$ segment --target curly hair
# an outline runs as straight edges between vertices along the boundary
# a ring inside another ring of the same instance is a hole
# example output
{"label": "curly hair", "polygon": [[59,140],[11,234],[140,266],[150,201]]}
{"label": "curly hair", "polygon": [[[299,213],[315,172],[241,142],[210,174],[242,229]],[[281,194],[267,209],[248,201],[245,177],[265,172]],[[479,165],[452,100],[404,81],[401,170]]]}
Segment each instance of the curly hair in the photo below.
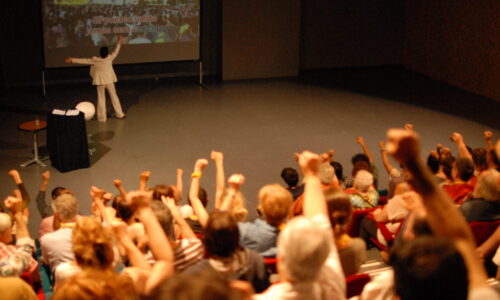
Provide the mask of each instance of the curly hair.
{"label": "curly hair", "polygon": [[83,268],[89,267],[103,269],[109,269],[113,263],[114,255],[112,244],[112,236],[110,232],[102,226],[100,222],[96,219],[91,217],[81,217],[77,222],[76,226],[73,231],[72,241],[75,258],[79,266]]}

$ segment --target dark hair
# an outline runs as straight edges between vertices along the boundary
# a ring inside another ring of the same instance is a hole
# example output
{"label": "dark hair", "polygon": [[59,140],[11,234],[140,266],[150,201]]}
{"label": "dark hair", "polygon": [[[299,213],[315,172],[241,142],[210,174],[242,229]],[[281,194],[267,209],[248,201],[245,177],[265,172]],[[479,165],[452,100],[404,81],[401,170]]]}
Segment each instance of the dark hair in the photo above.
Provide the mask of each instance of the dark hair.
{"label": "dark hair", "polygon": [[458,173],[459,178],[464,181],[468,181],[472,176],[474,173],[474,165],[472,161],[470,159],[462,157],[459,157],[455,162],[455,167]]}
{"label": "dark hair", "polygon": [[368,156],[362,153],[357,153],[359,154],[355,154],[351,159],[351,163],[354,165],[357,162],[362,161],[367,162],[369,164],[370,162]]}
{"label": "dark hair", "polygon": [[427,158],[427,166],[429,167],[433,174],[436,174],[439,170],[439,164],[440,166],[439,160],[438,158],[431,154],[429,154],[429,156]]}
{"label": "dark hair", "polygon": [[151,206],[152,209],[165,234],[171,241],[175,241],[174,222],[174,220],[172,214],[170,210],[166,205],[159,201],[152,201]]}
{"label": "dark hair", "polygon": [[167,197],[173,198],[177,204],[181,200],[181,196],[176,186],[170,185],[169,186],[161,184],[159,184],[154,187],[152,196],[153,200],[157,200],[160,201],[162,200],[162,196]]}
{"label": "dark hair", "polygon": [[334,162],[330,162],[330,165],[334,168],[336,176],[339,181],[343,180],[343,166],[338,162],[336,161],[332,161]]}
{"label": "dark hair", "polygon": [[353,165],[353,167],[351,175],[353,177],[355,177],[358,171],[363,170],[365,170],[371,173],[371,168],[369,162],[362,160],[358,160],[360,161],[356,161]]}
{"label": "dark hair", "polygon": [[109,51],[108,47],[101,47],[99,51],[100,53],[100,55],[102,58],[106,58],[108,56],[109,52]]}
{"label": "dark hair", "polygon": [[[200,187],[199,188],[198,193],[198,197],[201,202],[205,208],[207,205],[209,200],[207,194],[206,190],[204,188]],[[189,197],[189,193],[188,192],[187,199],[191,199]],[[191,205],[191,201],[189,201],[189,205]]]}
{"label": "dark hair", "polygon": [[443,171],[447,178],[448,179],[452,181],[453,181],[452,170],[455,159],[453,156],[445,156],[440,159],[440,165],[442,165]]}
{"label": "dark hair", "polygon": [[284,168],[281,173],[281,178],[286,182],[289,187],[292,187],[297,185],[299,180],[299,176],[296,170],[288,167],[289,168]]}
{"label": "dark hair", "polygon": [[350,218],[352,210],[351,202],[349,196],[343,192],[339,189],[335,188],[330,188],[326,190],[325,189],[324,193],[327,205],[330,222],[336,238],[340,238],[341,235],[345,232],[345,228]]}
{"label": "dark hair", "polygon": [[51,195],[52,199],[54,199],[58,197],[60,195],[64,193],[72,193],[69,190],[64,187],[56,187],[51,191]]}
{"label": "dark hair", "polygon": [[487,158],[487,153],[486,149],[479,147],[481,148],[477,148],[472,151],[472,156],[475,167],[478,171],[483,171],[487,169],[488,169]]}
{"label": "dark hair", "polygon": [[128,222],[132,217],[134,215],[134,211],[128,206],[125,200],[121,195],[116,195],[118,196],[115,196],[112,203],[112,207],[115,209],[117,217],[122,219],[124,222],[128,223]]}
{"label": "dark hair", "polygon": [[230,213],[226,212],[219,212],[217,211],[210,214],[207,224],[203,232],[203,240],[205,247],[207,256],[212,257],[220,257],[227,258],[232,256],[239,247],[239,237],[240,239],[239,229],[236,221]]}
{"label": "dark hair", "polygon": [[466,300],[468,293],[468,275],[466,266],[463,258],[452,242],[442,238],[423,236],[394,248],[389,259],[395,273],[395,283],[396,293],[400,296],[402,300],[433,299],[443,299]]}

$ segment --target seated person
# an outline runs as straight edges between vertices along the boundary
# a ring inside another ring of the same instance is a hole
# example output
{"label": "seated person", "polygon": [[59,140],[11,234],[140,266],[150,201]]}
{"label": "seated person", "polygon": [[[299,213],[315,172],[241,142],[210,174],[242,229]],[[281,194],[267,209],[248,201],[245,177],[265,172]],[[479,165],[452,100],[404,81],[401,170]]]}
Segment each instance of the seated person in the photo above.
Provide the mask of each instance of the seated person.
{"label": "seated person", "polygon": [[490,169],[485,171],[478,177],[478,181],[472,193],[472,198],[462,203],[460,210],[468,222],[483,221],[493,221],[500,220],[500,173],[494,169]]}
{"label": "seated person", "polygon": [[31,239],[29,234],[28,229],[23,217],[23,204],[20,191],[16,189],[15,196],[10,196],[5,199],[5,206],[13,215],[17,226],[16,239],[16,246],[9,245],[13,240],[11,217],[5,213],[0,213],[0,277],[11,276],[20,276],[24,271],[32,272],[37,270],[38,264],[32,257],[35,246],[33,239]]}
{"label": "seated person", "polygon": [[[193,265],[202,259],[204,254],[204,250],[202,242],[197,237],[189,225],[182,216],[173,198],[164,199],[164,203],[157,201],[153,201],[151,206],[174,252],[174,267],[177,272],[184,270]],[[149,261],[150,263],[155,261],[148,255]]]}
{"label": "seated person", "polygon": [[[231,205],[232,201],[223,201],[226,203],[221,204],[221,211],[214,212],[209,215],[199,199],[198,198],[198,190],[203,169],[208,165],[207,159],[198,159],[195,164],[192,179],[189,196],[192,206],[200,221],[204,229],[203,234],[203,243],[205,247],[206,258],[189,268],[184,272],[195,273],[206,270],[215,272],[220,276],[228,280],[233,280],[238,279],[250,282],[256,291],[261,292],[265,290],[269,285],[269,281],[263,258],[257,252],[244,248],[240,246],[240,235],[237,222],[230,207],[228,209],[227,204]],[[222,196],[222,199],[233,198],[236,190],[234,187],[227,189],[228,196]]]}
{"label": "seated person", "polygon": [[367,244],[371,244],[371,238],[375,238],[380,244],[387,247],[391,246],[401,226],[401,222],[405,219],[409,212],[406,208],[403,197],[405,193],[409,192],[409,185],[406,183],[401,183],[396,186],[395,194],[393,198],[389,199],[388,203],[382,208],[378,208],[372,212],[372,216],[368,216],[364,217],[361,223],[360,236]]}
{"label": "seated person", "polygon": [[362,209],[373,208],[377,206],[379,199],[379,195],[377,191],[373,186],[373,177],[371,173],[365,170],[359,170],[356,175],[354,179],[353,188],[346,189],[345,191],[349,196],[351,200],[352,205],[354,209]]}
{"label": "seated person", "polygon": [[328,213],[331,225],[333,230],[335,243],[337,247],[343,271],[345,276],[356,274],[366,259],[366,243],[360,238],[352,238],[344,231],[349,221],[352,210],[352,206],[348,195],[337,189],[332,188],[324,191],[328,209]]}
{"label": "seated person", "polygon": [[277,184],[271,184],[261,188],[258,195],[259,203],[258,210],[264,219],[257,218],[254,222],[239,222],[238,225],[240,232],[240,242],[243,247],[256,251],[264,256],[276,257],[276,247],[277,237],[285,222],[292,202],[292,197],[289,191]]}
{"label": "seated person", "polygon": [[54,211],[54,219],[60,223],[60,228],[53,232],[45,234],[40,240],[42,252],[42,261],[50,266],[50,269],[54,272],[58,265],[64,262],[70,262],[75,259],[73,251],[72,236],[77,219],[78,203],[77,199],[72,194],[63,194],[54,199],[52,204]]}
{"label": "seated person", "polygon": [[452,169],[452,175],[453,179],[454,179],[452,183],[446,183],[442,185],[442,188],[449,194],[452,199],[454,203],[460,205],[464,200],[468,198],[474,187],[468,183],[469,179],[473,176],[474,172],[474,165],[472,161],[467,158],[460,157],[455,160]]}
{"label": "seated person", "polygon": [[306,151],[299,155],[298,161],[304,176],[305,188],[304,195],[304,216],[296,217],[290,221],[281,233],[278,239],[278,271],[280,278],[280,282],[274,284],[264,292],[254,296],[254,299],[310,299],[314,300],[327,299],[333,300],[344,299],[346,291],[345,280],[334,239],[334,235],[329,221],[327,207],[318,174],[320,159],[318,155]]}
{"label": "seated person", "polygon": [[[40,239],[46,234],[54,231],[59,225],[54,218],[52,206],[45,204],[45,193],[41,190],[37,199],[37,203],[39,207],[39,210],[44,212],[42,215],[43,218],[41,222],[39,227],[38,238]],[[71,191],[63,187],[55,187],[51,193],[51,197],[52,201],[62,194],[73,194]],[[39,195],[42,194],[43,198]]]}
{"label": "seated person", "polygon": [[284,168],[281,173],[281,175],[282,179],[286,182],[287,186],[287,190],[292,194],[293,198],[293,200],[295,200],[303,193],[304,185],[302,184],[299,185],[299,175],[295,169],[291,168]]}

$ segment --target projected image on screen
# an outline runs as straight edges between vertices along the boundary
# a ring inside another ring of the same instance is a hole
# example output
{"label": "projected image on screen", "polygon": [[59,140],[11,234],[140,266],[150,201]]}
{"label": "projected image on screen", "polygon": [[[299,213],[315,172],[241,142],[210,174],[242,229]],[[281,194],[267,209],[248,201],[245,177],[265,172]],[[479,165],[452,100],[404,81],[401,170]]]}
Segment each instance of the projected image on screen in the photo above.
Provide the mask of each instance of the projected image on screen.
{"label": "projected image on screen", "polygon": [[113,47],[119,35],[123,36],[123,47],[116,63],[131,63],[173,61],[199,59],[199,0],[43,0],[43,13],[45,60],[46,67],[60,67],[65,66],[64,59],[69,56],[74,57],[89,57],[97,55],[99,48],[103,46]]}

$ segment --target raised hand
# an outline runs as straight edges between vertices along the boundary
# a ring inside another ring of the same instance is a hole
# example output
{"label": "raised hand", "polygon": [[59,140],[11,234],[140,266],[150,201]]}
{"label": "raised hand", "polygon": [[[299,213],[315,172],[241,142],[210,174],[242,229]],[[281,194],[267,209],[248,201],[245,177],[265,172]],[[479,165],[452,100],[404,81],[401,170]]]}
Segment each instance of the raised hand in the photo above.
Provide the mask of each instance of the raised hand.
{"label": "raised hand", "polygon": [[5,198],[4,203],[5,207],[8,209],[15,215],[18,213],[22,213],[23,207],[21,194],[19,190],[14,190],[14,196],[9,196]]}
{"label": "raised hand", "polygon": [[9,171],[8,174],[14,181],[17,185],[18,184],[22,183],[22,181],[19,173],[18,170],[14,169],[13,169]]}
{"label": "raised hand", "polygon": [[230,176],[228,180],[228,183],[231,189],[239,190],[244,183],[245,179],[244,175],[240,174],[234,174]]}
{"label": "raised hand", "polygon": [[357,137],[355,138],[357,139],[355,139],[358,144],[360,145],[364,145],[365,143],[365,141],[363,137],[359,136]]}
{"label": "raised hand", "polygon": [[183,174],[183,169],[179,168],[177,168],[176,171],[176,175],[178,176],[182,176]]}
{"label": "raised hand", "polygon": [[298,159],[298,163],[304,176],[313,175],[317,175],[319,171],[319,167],[321,160],[320,156],[317,154],[307,151],[305,151],[300,154]]}
{"label": "raised hand", "polygon": [[460,133],[456,132],[453,132],[451,136],[450,135],[450,140],[454,142],[455,143],[463,143],[463,137]]}
{"label": "raised hand", "polygon": [[132,210],[139,210],[141,209],[150,207],[150,205],[152,201],[152,194],[151,192],[139,191],[132,191],[126,194],[126,201],[129,206],[130,206]]}
{"label": "raised hand", "polygon": [[195,164],[195,171],[201,172],[208,164],[208,160],[206,159],[198,159]]}
{"label": "raised hand", "polygon": [[410,123],[406,123],[404,126],[405,129],[411,131],[415,130],[414,129],[414,125]]}
{"label": "raised hand", "polygon": [[42,173],[42,180],[46,182],[48,182],[50,179],[51,175],[50,171],[44,171],[46,172]]}
{"label": "raised hand", "polygon": [[404,165],[411,161],[417,159],[420,152],[419,147],[419,139],[417,135],[414,131],[410,131],[402,129],[388,129],[387,136],[388,142],[386,145],[386,150],[389,154],[393,155],[395,159],[402,163]]}
{"label": "raised hand", "polygon": [[95,201],[104,201],[103,198],[103,194],[104,196],[105,192],[104,190],[94,186],[92,186],[90,190],[90,194],[94,202]]}
{"label": "raised hand", "polygon": [[140,180],[145,180],[145,181],[149,180],[150,176],[151,176],[151,172],[149,171],[145,171],[141,173],[140,176]]}
{"label": "raised hand", "polygon": [[211,154],[211,159],[215,161],[216,162],[223,161],[224,157],[222,152],[214,151],[212,151]]}
{"label": "raised hand", "polygon": [[493,135],[492,131],[486,130],[488,131],[484,131],[483,133],[485,140],[489,141],[489,139],[490,141]]}
{"label": "raised hand", "polygon": [[72,57],[69,57],[65,59],[65,63],[69,64],[72,63],[73,59]]}
{"label": "raised hand", "polygon": [[125,189],[124,188],[122,184],[122,181],[118,179],[115,179],[113,182],[113,183],[120,193],[120,194],[124,199],[126,198],[126,194],[127,194]]}

